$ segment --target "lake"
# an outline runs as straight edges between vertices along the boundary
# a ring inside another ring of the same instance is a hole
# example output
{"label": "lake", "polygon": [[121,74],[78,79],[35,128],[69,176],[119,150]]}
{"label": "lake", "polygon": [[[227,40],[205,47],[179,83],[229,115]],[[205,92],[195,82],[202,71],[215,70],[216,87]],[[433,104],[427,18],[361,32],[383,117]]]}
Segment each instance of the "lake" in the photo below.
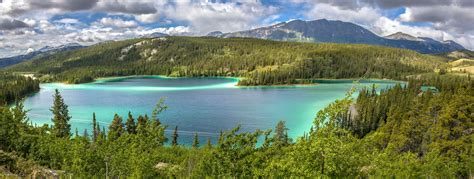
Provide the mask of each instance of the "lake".
{"label": "lake", "polygon": [[[98,123],[107,128],[115,113],[119,114],[125,121],[130,110],[136,119],[139,114],[147,114],[151,117],[151,112],[160,98],[164,98],[168,109],[159,116],[162,123],[169,126],[166,134],[170,136],[174,127],[178,126],[180,136],[179,143],[188,145],[192,143],[192,139],[195,132],[199,134],[201,143],[204,144],[209,136],[214,144],[221,130],[230,130],[240,124],[242,131],[254,131],[258,129],[271,129],[281,120],[286,121],[289,135],[293,138],[301,136],[308,131],[318,110],[337,99],[343,98],[346,92],[353,84],[351,80],[318,80],[318,85],[304,86],[255,87],[237,87],[238,78],[171,78],[156,76],[138,76],[134,77],[107,78],[98,80],[92,83],[73,85],[54,83],[41,84],[41,90],[24,101],[25,108],[31,110],[27,113],[31,121],[36,125],[51,124],[52,114],[49,110],[53,102],[52,96],[55,88],[59,90],[70,110],[72,131],[78,128],[80,135],[85,128],[91,133],[92,112],[96,113]],[[373,80],[360,81],[358,88],[370,87],[375,83],[379,90],[391,87],[397,83],[393,81]]]}

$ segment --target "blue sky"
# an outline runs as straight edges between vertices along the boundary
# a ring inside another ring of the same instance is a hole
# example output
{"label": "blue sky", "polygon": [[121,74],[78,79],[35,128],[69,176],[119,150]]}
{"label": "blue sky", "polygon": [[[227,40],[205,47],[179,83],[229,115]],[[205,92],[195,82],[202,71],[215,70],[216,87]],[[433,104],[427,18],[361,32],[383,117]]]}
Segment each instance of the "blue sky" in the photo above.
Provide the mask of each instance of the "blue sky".
{"label": "blue sky", "polygon": [[176,0],[172,1],[148,0],[35,0],[4,0],[0,5],[0,57],[22,54],[35,50],[47,45],[54,46],[73,42],[88,45],[108,40],[117,40],[137,37],[155,32],[167,33],[171,35],[188,35],[195,36],[204,35],[212,31],[230,32],[250,29],[287,21],[294,19],[309,20],[324,19],[346,21],[355,23],[364,27],[381,36],[387,35],[400,31],[415,36],[431,37],[437,40],[454,40],[470,49],[474,49],[474,23],[466,23],[474,21],[474,0],[425,0],[421,1],[385,0],[281,0],[246,0],[242,1],[228,0]]}

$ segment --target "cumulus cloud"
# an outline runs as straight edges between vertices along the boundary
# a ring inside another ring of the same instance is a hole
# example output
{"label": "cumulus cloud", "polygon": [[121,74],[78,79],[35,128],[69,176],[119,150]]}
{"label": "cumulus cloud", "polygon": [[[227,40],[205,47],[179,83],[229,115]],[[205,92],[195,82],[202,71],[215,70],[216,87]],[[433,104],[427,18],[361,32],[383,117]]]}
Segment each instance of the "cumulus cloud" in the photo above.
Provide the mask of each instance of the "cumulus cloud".
{"label": "cumulus cloud", "polygon": [[260,24],[260,20],[277,12],[277,8],[270,6],[265,6],[259,2],[254,2],[234,3],[206,2],[194,3],[190,1],[178,1],[172,6],[168,7],[165,11],[165,16],[173,20],[184,21],[190,24],[196,34],[205,34],[211,31],[217,30],[226,32],[243,30],[257,26]]}
{"label": "cumulus cloud", "polygon": [[175,26],[177,27],[161,28],[157,28],[146,30],[140,32],[140,35],[144,35],[151,34],[156,32],[163,33],[171,35],[185,35],[190,33],[191,31],[190,27],[186,26]]}
{"label": "cumulus cloud", "polygon": [[360,3],[362,4],[366,4],[379,7],[382,8],[388,8],[409,7],[417,7],[438,6],[452,6],[450,5],[456,6],[469,7],[473,7],[474,5],[474,1],[470,0],[420,0],[416,1],[416,0],[411,1],[401,0],[361,0]]}
{"label": "cumulus cloud", "polygon": [[55,9],[69,11],[87,10],[92,8],[93,7],[97,4],[98,0],[27,0],[27,1],[32,9]]}
{"label": "cumulus cloud", "polygon": [[[471,32],[470,33],[474,32],[474,12],[474,7],[464,7],[456,6],[450,5],[452,6],[441,6],[419,7],[411,7],[406,9],[405,13],[400,16],[400,20],[407,22],[429,22],[433,23],[435,28],[445,30],[461,33]],[[465,23],[469,21],[471,23]],[[440,10],[442,11],[440,14]]]}
{"label": "cumulus cloud", "polygon": [[152,14],[157,12],[157,10],[155,7],[154,1],[141,1],[121,0],[101,0],[95,9],[98,11],[113,12],[118,13],[139,14]]}
{"label": "cumulus cloud", "polygon": [[77,19],[69,18],[64,18],[62,19],[54,21],[58,23],[69,24],[77,24],[81,22]]}
{"label": "cumulus cloud", "polygon": [[381,16],[379,12],[375,9],[370,7],[365,7],[354,9],[347,9],[332,5],[328,4],[317,4],[304,14],[305,16],[313,19],[323,19],[323,18],[331,20],[339,20],[352,22],[366,26],[366,25],[370,25],[374,22]]}
{"label": "cumulus cloud", "polygon": [[135,27],[139,25],[134,21],[132,20],[128,21],[117,18],[110,18],[106,17],[108,18],[103,18],[98,21],[99,22],[94,23],[98,25],[108,26],[112,26],[122,28],[126,28]]}

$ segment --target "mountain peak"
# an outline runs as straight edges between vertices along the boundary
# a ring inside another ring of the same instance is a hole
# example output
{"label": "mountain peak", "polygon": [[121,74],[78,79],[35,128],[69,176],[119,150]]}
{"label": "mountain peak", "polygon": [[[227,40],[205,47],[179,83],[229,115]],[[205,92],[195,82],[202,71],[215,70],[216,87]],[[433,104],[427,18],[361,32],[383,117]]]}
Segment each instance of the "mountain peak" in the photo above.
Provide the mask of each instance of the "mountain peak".
{"label": "mountain peak", "polygon": [[386,36],[385,37],[385,38],[395,40],[404,40],[419,41],[423,41],[423,39],[418,38],[408,34],[401,32],[396,32],[396,33]]}
{"label": "mountain peak", "polygon": [[218,37],[224,34],[223,32],[219,31],[211,31],[213,32],[209,32],[206,36],[214,37]]}

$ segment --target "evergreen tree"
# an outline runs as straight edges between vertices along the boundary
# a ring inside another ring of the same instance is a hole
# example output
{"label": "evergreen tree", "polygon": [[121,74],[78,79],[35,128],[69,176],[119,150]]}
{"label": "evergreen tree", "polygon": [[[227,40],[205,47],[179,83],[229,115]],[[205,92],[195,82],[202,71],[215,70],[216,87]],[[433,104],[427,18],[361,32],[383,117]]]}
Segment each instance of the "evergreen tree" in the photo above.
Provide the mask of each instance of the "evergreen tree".
{"label": "evergreen tree", "polygon": [[177,146],[178,144],[178,126],[176,126],[173,133],[172,138],[172,146]]}
{"label": "evergreen tree", "polygon": [[219,134],[218,143],[219,144],[223,143],[224,139],[224,134],[222,130],[223,129],[221,129]]}
{"label": "evergreen tree", "polygon": [[126,129],[129,134],[135,134],[137,129],[136,129],[137,127],[135,121],[135,120],[132,115],[130,111],[129,110],[128,117],[128,118],[125,125],[126,125]]}
{"label": "evergreen tree", "polygon": [[152,120],[156,121],[157,126],[158,125],[161,125],[161,123],[158,117],[158,115],[164,111],[168,108],[165,104],[164,106],[164,98],[160,98],[159,102],[158,102],[153,110],[152,115]]}
{"label": "evergreen tree", "polygon": [[109,127],[108,136],[109,140],[115,140],[121,136],[124,132],[125,131],[123,127],[122,119],[123,118],[117,115],[119,114],[115,114],[112,122]]}
{"label": "evergreen tree", "polygon": [[87,129],[84,129],[83,133],[83,137],[86,138],[90,137],[89,136]]}
{"label": "evergreen tree", "polygon": [[273,141],[275,145],[280,146],[285,146],[289,144],[289,140],[288,135],[287,133],[288,129],[286,126],[284,121],[279,121],[276,126],[275,128],[275,132],[273,137]]}
{"label": "evergreen tree", "polygon": [[209,149],[212,148],[211,137],[208,137],[206,147],[207,148]]}
{"label": "evergreen tree", "polygon": [[69,115],[68,107],[64,102],[64,100],[61,95],[57,88],[53,96],[54,100],[53,105],[50,110],[53,114],[52,123],[53,121],[52,133],[57,137],[70,137],[70,133],[71,127],[68,121],[72,118]]}
{"label": "evergreen tree", "polygon": [[96,115],[94,111],[93,115],[93,119],[92,124],[93,122],[92,126],[93,124],[93,131],[92,140],[95,142],[97,140],[98,132],[100,131],[100,127],[98,125],[96,119]]}
{"label": "evergreen tree", "polygon": [[193,148],[198,148],[199,146],[199,142],[198,133],[196,132],[194,136],[193,142],[192,145]]}

